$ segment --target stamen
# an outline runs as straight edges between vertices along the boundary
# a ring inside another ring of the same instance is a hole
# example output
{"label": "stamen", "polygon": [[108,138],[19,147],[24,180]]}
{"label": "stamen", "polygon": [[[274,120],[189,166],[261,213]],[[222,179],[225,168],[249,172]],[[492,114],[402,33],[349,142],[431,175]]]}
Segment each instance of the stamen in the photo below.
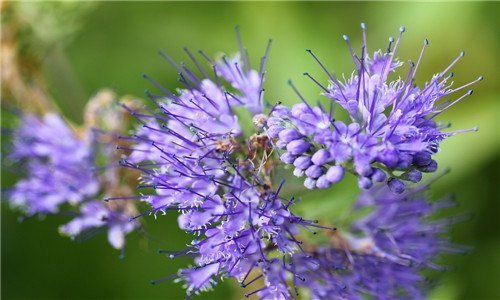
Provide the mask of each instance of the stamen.
{"label": "stamen", "polygon": [[103,201],[107,202],[115,200],[124,200],[141,199],[146,199],[147,197],[148,196],[140,195],[142,196],[137,196],[119,197],[114,197],[104,198]]}
{"label": "stamen", "polygon": [[431,116],[429,119],[432,119],[448,109],[455,104],[464,98],[471,95],[473,92],[473,90],[469,90],[468,92],[457,99],[448,105]]}
{"label": "stamen", "polygon": [[162,105],[158,103],[157,99],[165,100],[166,98],[165,96],[161,95],[154,95],[147,89],[145,89],[144,92],[149,99],[154,103],[157,108],[160,108],[161,106]]}
{"label": "stamen", "polygon": [[[236,260],[235,263],[231,266],[227,272],[229,275],[231,272],[238,263],[243,257],[244,254],[249,247],[252,242],[251,240],[245,247]],[[238,248],[239,250],[239,247]]]}
{"label": "stamen", "polygon": [[327,89],[322,85],[308,73],[306,72],[302,74],[308,77],[316,84],[326,92],[324,93],[329,93],[329,90]]}
{"label": "stamen", "polygon": [[212,67],[213,71],[217,86],[220,88],[221,88],[221,84],[219,75],[217,73],[216,65],[213,65]]}
{"label": "stamen", "polygon": [[272,44],[272,39],[269,39],[266,48],[265,53],[261,59],[260,63],[259,72],[259,73],[262,79],[263,78],[267,61],[268,60]]}
{"label": "stamen", "polygon": [[187,74],[191,81],[194,83],[199,84],[197,85],[201,84],[201,80],[188,68],[187,67],[184,63],[181,63],[182,69],[183,69],[185,74]]}
{"label": "stamen", "polygon": [[311,55],[316,61],[324,71],[332,82],[332,83],[336,85],[339,92],[340,92],[346,102],[348,100],[343,93],[341,84],[338,81],[327,69],[321,62],[314,53],[310,49],[306,49],[306,51],[310,53]]}
{"label": "stamen", "polygon": [[382,75],[383,73],[383,75],[381,79],[387,77],[390,70],[391,70],[391,66],[393,62],[398,46],[403,34],[405,31],[405,27],[401,25],[400,29],[400,33],[396,41],[394,48],[394,49],[391,54],[390,51],[390,47],[393,41],[392,37],[389,39],[390,43],[388,49],[389,59],[386,60],[384,64]]}
{"label": "stamen", "polygon": [[393,58],[395,54],[396,54],[398,46],[404,32],[405,32],[405,28],[406,27],[402,26],[400,28],[400,33],[396,41],[393,52],[392,52],[393,54]]}
{"label": "stamen", "polygon": [[232,76],[232,77],[236,79],[237,78],[237,74],[235,74],[233,69],[232,65],[228,62],[227,57],[225,54],[223,57],[222,55],[222,60],[229,70]]}
{"label": "stamen", "polygon": [[172,58],[163,51],[162,50],[158,50],[158,51],[160,55],[161,56],[168,61],[168,63],[174,67],[177,71],[181,73],[183,72],[183,68],[176,63]]}
{"label": "stamen", "polygon": [[244,288],[251,284],[257,280],[263,277],[263,275],[261,274],[259,275],[253,279],[249,281],[249,282],[245,284],[243,282],[239,285]]}
{"label": "stamen", "polygon": [[245,47],[243,45],[240,30],[239,26],[238,25],[234,28],[236,35],[236,37],[240,54],[243,64],[243,69],[246,74],[250,69],[249,59],[248,54]]}
{"label": "stamen", "polygon": [[451,132],[447,132],[443,133],[443,135],[448,136],[452,136],[460,133],[473,132],[477,132],[479,129],[479,127],[473,127],[473,128],[458,130],[456,130]]}
{"label": "stamen", "polygon": [[455,92],[460,90],[464,88],[474,84],[478,82],[483,80],[484,79],[482,75],[475,80],[459,87],[452,90],[450,90],[444,95],[448,95]]}
{"label": "stamen", "polygon": [[220,108],[218,104],[212,100],[205,94],[201,95],[216,109],[219,110]]}
{"label": "stamen", "polygon": [[412,83],[416,74],[421,61],[426,48],[429,44],[429,42],[427,38],[424,40],[424,44],[421,51],[415,67],[414,71],[412,75]]}
{"label": "stamen", "polygon": [[201,50],[198,50],[198,53],[206,59],[211,65],[215,65],[215,62],[207,55]]}
{"label": "stamen", "polygon": [[195,248],[196,247],[192,246],[185,249],[179,251],[175,251],[158,249],[157,252],[159,254],[169,254],[169,258],[172,259],[176,257],[187,253]]}
{"label": "stamen", "polygon": [[463,50],[456,59],[443,71],[441,73],[440,77],[441,77],[451,69],[463,56],[464,58],[465,53]]}
{"label": "stamen", "polygon": [[315,114],[312,108],[303,97],[293,84],[291,80],[289,78],[288,83],[304,104],[306,104],[306,105],[311,113],[314,115],[316,115]]}
{"label": "stamen", "polygon": [[143,74],[143,77],[149,81],[154,85],[157,87],[167,95],[169,96],[172,95],[169,91],[159,84],[146,74]]}
{"label": "stamen", "polygon": [[352,58],[357,68],[359,68],[358,61],[359,63],[359,58],[357,56],[354,52],[349,40],[349,38],[348,36],[344,34],[343,37],[344,41],[345,41]]}
{"label": "stamen", "polygon": [[363,42],[364,48],[365,48],[367,52],[369,52],[367,46],[366,30],[366,26],[365,23],[361,23],[361,25],[363,36]]}
{"label": "stamen", "polygon": [[270,111],[268,115],[269,116],[271,116],[272,112],[276,109],[276,107],[282,104],[282,103],[281,101],[277,101],[273,106]]}
{"label": "stamen", "polygon": [[212,114],[203,108],[194,101],[194,99],[191,99],[190,102],[197,107],[197,108],[205,113],[209,116],[213,118],[216,118],[216,116]]}
{"label": "stamen", "polygon": [[273,200],[274,201],[276,200],[285,182],[285,179],[281,179],[280,182],[280,183],[277,190],[276,190]]}
{"label": "stamen", "polygon": [[268,288],[266,287],[262,287],[264,288],[261,288],[250,293],[245,294],[243,295],[247,298],[254,294],[255,294]]}
{"label": "stamen", "polygon": [[184,47],[184,50],[193,62],[197,68],[203,76],[205,78],[209,78],[209,77],[205,70],[200,64],[199,62],[188,49],[187,47]]}
{"label": "stamen", "polygon": [[387,54],[391,53],[391,48],[393,41],[394,43],[394,39],[393,37],[389,37],[389,43],[387,48],[386,53]]}
{"label": "stamen", "polygon": [[246,78],[245,78],[240,69],[239,66],[238,62],[236,62],[234,63],[235,69],[236,69],[238,74],[242,81],[245,81]]}
{"label": "stamen", "polygon": [[[179,82],[183,83],[186,87],[187,89],[192,90],[196,90],[196,88],[191,84],[187,81],[184,75],[185,74],[181,72],[178,74],[180,78],[179,77]],[[189,79],[193,82],[196,82],[196,79],[191,79],[193,78]],[[188,76],[189,78],[189,74],[187,74]]]}
{"label": "stamen", "polygon": [[241,104],[244,104],[243,101],[242,101],[237,97],[231,93],[227,91],[225,91],[225,93],[232,97],[234,99]]}

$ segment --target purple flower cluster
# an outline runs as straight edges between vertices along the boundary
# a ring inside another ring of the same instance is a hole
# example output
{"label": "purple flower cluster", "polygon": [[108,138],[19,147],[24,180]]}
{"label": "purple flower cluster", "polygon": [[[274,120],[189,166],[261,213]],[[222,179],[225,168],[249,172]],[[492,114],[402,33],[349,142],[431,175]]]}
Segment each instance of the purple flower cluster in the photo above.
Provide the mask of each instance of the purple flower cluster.
{"label": "purple flower cluster", "polygon": [[[435,75],[422,89],[415,85],[415,77],[425,49],[429,45],[426,41],[416,64],[410,62],[407,75],[390,81],[390,75],[403,64],[394,57],[404,30],[401,26],[399,38],[395,41],[391,38],[386,52],[376,51],[372,57],[368,56],[365,27],[363,23],[363,36],[365,37],[360,57],[353,52],[348,37],[344,36],[356,67],[350,78],[340,81],[325,68],[311,50],[307,50],[321,66],[330,78],[328,88],[322,85],[307,73],[304,73],[323,89],[323,95],[333,100],[329,113],[320,106],[311,107],[297,91],[303,103],[295,105],[290,109],[283,107],[276,107],[268,121],[268,136],[274,139],[277,147],[286,150],[280,157],[282,162],[295,165],[294,175],[307,177],[304,184],[307,188],[327,188],[332,184],[341,180],[345,170],[358,176],[358,186],[364,189],[370,189],[375,182],[386,182],[394,193],[402,193],[407,182],[420,182],[423,172],[434,172],[437,168],[437,162],[431,158],[437,151],[442,140],[461,131],[443,132],[449,126],[436,123],[435,118],[463,98],[472,94],[472,89],[453,101],[439,101],[444,97],[467,87],[483,79],[480,77],[474,81],[452,90],[450,80],[454,73],[447,73],[463,55],[463,51],[445,70]],[[339,104],[350,116],[349,121],[334,120],[332,111],[334,104]]]}
{"label": "purple flower cluster", "polygon": [[22,208],[28,216],[40,213],[45,214],[58,212],[60,205],[67,203],[76,204],[96,196],[99,190],[99,183],[94,173],[93,154],[90,145],[78,137],[58,115],[51,113],[41,118],[31,115],[24,115],[19,126],[14,133],[13,149],[8,157],[13,161],[24,161],[27,174],[26,178],[19,181],[9,193],[9,201],[13,206]]}
{"label": "purple flower cluster", "polygon": [[[213,67],[215,80],[211,79],[191,53],[186,50],[202,77],[183,66],[178,66],[162,53],[181,73],[181,82],[186,86],[174,94],[146,76],[163,93],[159,95],[148,94],[157,110],[144,113],[128,109],[143,124],[131,139],[136,141],[133,152],[120,164],[141,172],[143,199],[153,208],[133,218],[172,211],[179,212],[178,227],[196,236],[186,249],[180,251],[158,250],[172,258],[185,255],[195,256],[195,265],[154,283],[175,277],[184,284],[189,298],[198,292],[210,289],[223,277],[237,278],[243,288],[264,282],[262,287],[249,289],[245,296],[256,294],[260,299],[291,299],[303,291],[314,299],[362,299],[366,296],[378,299],[422,298],[424,281],[420,271],[427,268],[440,269],[432,262],[438,254],[459,249],[440,237],[449,221],[430,222],[427,218],[438,209],[449,205],[446,201],[430,204],[425,195],[426,186],[406,191],[402,180],[417,182],[421,180],[421,172],[434,171],[437,166],[431,157],[430,147],[451,133],[443,133],[428,115],[439,113],[432,105],[446,90],[442,81],[423,96],[418,89],[408,87],[408,81],[385,84],[387,73],[401,64],[392,60],[393,53],[376,53],[373,59],[364,56],[358,60],[361,82],[372,81],[372,86],[356,83],[356,75],[340,88],[332,87],[327,94],[346,93],[356,85],[360,90],[347,101],[335,100],[345,107],[359,106],[359,115],[352,114],[351,123],[336,121],[320,107],[311,107],[305,102],[289,108],[277,104],[268,115],[262,114],[262,87],[266,54],[258,72],[249,68],[248,57],[235,56],[231,59],[213,60],[201,52]],[[361,187],[370,188],[374,182],[389,182],[364,192],[358,201],[355,210],[368,206],[373,210],[347,228],[339,230],[318,224],[318,220],[306,220],[294,214],[290,209],[295,200],[280,197],[283,181],[273,189],[272,173],[275,163],[272,155],[276,148],[287,150],[278,157],[284,163],[294,165],[296,176],[308,176],[304,184],[309,188],[326,188],[342,179],[346,170],[358,174]],[[248,109],[254,116],[255,134],[244,136],[234,109],[239,106]],[[319,246],[308,242],[308,233],[315,233],[319,228],[329,241]],[[383,113],[391,104],[394,111],[387,116]],[[397,180],[386,175],[396,176],[394,170],[400,170]]]}
{"label": "purple flower cluster", "polygon": [[423,299],[427,282],[420,272],[425,269],[444,269],[432,261],[439,255],[447,252],[462,253],[465,249],[450,243],[441,236],[455,220],[451,219],[432,221],[428,218],[437,211],[455,204],[449,199],[444,199],[435,203],[428,202],[426,195],[427,186],[409,190],[402,194],[393,194],[386,185],[380,185],[368,192],[362,193],[353,212],[364,207],[372,207],[373,211],[354,223],[350,228],[333,232],[330,236],[330,244],[318,246],[305,253],[297,253],[278,267],[282,277],[291,272],[295,278],[304,279],[294,281],[294,285],[305,290],[311,299],[364,299],[368,297],[376,299]]}
{"label": "purple flower cluster", "polygon": [[133,231],[138,227],[138,223],[130,221],[130,212],[115,209],[99,201],[90,201],[83,204],[79,208],[79,215],[73,219],[73,220],[59,228],[61,233],[72,237],[75,237],[89,230],[97,228],[106,227],[108,231],[108,241],[115,249],[122,249],[125,244],[125,235]]}
{"label": "purple flower cluster", "polygon": [[[250,69],[247,56],[240,60],[238,55],[229,60],[225,55],[221,61],[215,61],[201,52],[204,57],[212,64],[215,81],[209,78],[207,72],[186,48],[186,51],[200,71],[202,79],[184,66],[178,66],[166,54],[162,53],[181,73],[181,82],[187,87],[175,95],[171,93],[146,75],[144,75],[166,95],[157,96],[147,92],[148,96],[153,100],[160,112],[159,114],[149,115],[136,112],[126,107],[144,125],[136,131],[136,148],[122,164],[140,169],[147,184],[143,187],[154,187],[158,196],[150,196],[146,199],[152,206],[154,211],[160,210],[174,203],[183,206],[199,205],[205,195],[212,195],[218,190],[213,181],[227,177],[227,166],[221,164],[227,156],[240,148],[237,139],[241,137],[242,131],[233,108],[243,106],[256,113],[262,111],[262,85],[267,54],[263,57],[260,72]],[[231,92],[223,86],[223,80],[228,82],[238,91],[238,95]],[[133,165],[141,162],[149,162],[145,165]],[[197,193],[199,197],[193,197],[193,193]]]}
{"label": "purple flower cluster", "polygon": [[109,241],[112,246],[119,249],[124,247],[124,235],[137,228],[138,222],[129,222],[130,212],[115,204],[107,205],[96,200],[104,186],[103,182],[96,171],[97,167],[94,160],[96,152],[96,144],[93,130],[86,133],[83,138],[77,135],[75,131],[55,113],[48,113],[41,118],[34,115],[23,115],[19,126],[13,133],[14,138],[11,152],[9,156],[9,160],[20,162],[26,173],[25,178],[18,181],[15,186],[7,191],[8,200],[12,206],[21,209],[28,217],[37,214],[55,214],[62,213],[76,216],[73,220],[67,224],[60,227],[60,233],[75,237],[91,229],[107,227]]}
{"label": "purple flower cluster", "polygon": [[[72,128],[55,113],[47,113],[42,117],[24,115],[14,137],[10,160],[23,162],[27,175],[8,191],[9,202],[29,215],[65,213],[75,217],[59,229],[61,233],[74,237],[102,228],[107,228],[109,244],[118,249],[125,247],[125,235],[139,227],[139,217],[177,212],[179,227],[194,236],[187,248],[179,251],[158,250],[170,257],[194,256],[194,265],[153,283],[173,278],[183,283],[189,298],[216,285],[222,278],[235,278],[246,291],[245,296],[271,300],[292,299],[301,294],[313,299],[421,299],[425,297],[426,281],[421,271],[428,269],[443,270],[434,260],[442,253],[463,253],[464,248],[452,244],[443,236],[457,219],[435,219],[435,212],[454,205],[450,198],[430,203],[427,198],[428,184],[406,188],[408,182],[419,183],[422,179],[422,172],[436,172],[437,164],[433,158],[442,140],[460,131],[444,132],[445,126],[435,121],[436,116],[473,92],[468,92],[452,102],[442,101],[444,97],[469,86],[482,78],[452,90],[448,72],[463,54],[421,88],[416,86],[415,77],[428,41],[426,41],[416,64],[411,62],[404,78],[389,79],[402,63],[394,57],[405,28],[396,40],[391,38],[386,52],[377,51],[369,57],[366,40],[366,28],[363,23],[363,45],[360,56],[354,54],[348,38],[344,36],[357,70],[347,79],[340,81],[326,69],[312,51],[308,51],[330,77],[326,88],[309,74],[305,74],[324,90],[323,95],[331,100],[330,110],[308,104],[290,81],[291,86],[303,102],[290,107],[275,105],[268,114],[264,113],[264,73],[271,42],[260,62],[259,70],[252,69],[238,33],[239,54],[213,59],[200,51],[200,55],[212,66],[208,72],[189,50],[184,49],[197,70],[175,62],[164,53],[159,53],[178,70],[183,88],[172,92],[146,75],[147,79],[159,90],[155,93],[146,92],[155,107],[140,109],[132,98],[123,98],[121,104],[140,124],[131,136],[122,135],[128,126],[123,117],[124,111],[113,106],[115,95],[109,91],[101,92],[89,102],[84,113],[85,124],[77,130]],[[284,196],[285,183],[274,178],[279,162],[294,166],[293,175],[306,178],[304,184],[308,189],[327,188],[343,180],[346,172],[356,175],[362,192],[350,212],[361,217],[338,230],[330,226],[330,218],[320,221],[306,219],[291,211],[297,199]],[[349,121],[334,120],[333,109],[337,103],[349,114]],[[251,114],[254,130],[251,134],[241,119],[244,109]],[[146,202],[150,207],[146,212],[138,213],[135,200]],[[131,195],[138,175],[140,196]],[[98,168],[97,157],[108,163],[104,168]],[[321,238],[312,240],[319,233]]]}
{"label": "purple flower cluster", "polygon": [[[178,281],[184,281],[189,296],[210,288],[217,283],[219,277],[234,277],[245,287],[262,278],[266,283],[265,287],[249,292],[268,299],[291,298],[286,277],[276,271],[281,268],[280,254],[288,257],[297,251],[304,251],[297,237],[301,229],[312,232],[314,228],[323,228],[314,221],[302,219],[291,212],[289,206],[295,202],[280,197],[281,183],[275,191],[270,180],[270,170],[268,156],[272,150],[265,134],[257,133],[245,140],[233,109],[242,105],[255,114],[262,111],[262,106],[252,102],[260,99],[262,92],[263,71],[248,70],[245,60],[224,60],[213,63],[217,84],[208,78],[200,80],[191,72],[186,71],[190,78],[184,82],[186,87],[175,95],[161,88],[166,95],[157,96],[148,94],[160,111],[155,114],[133,113],[143,125],[137,132],[135,151],[121,165],[142,171],[142,188],[153,188],[157,193],[142,197],[153,206],[151,210],[140,215],[162,212],[177,211],[181,213],[178,219],[179,227],[196,236],[187,249],[177,252],[160,250],[174,257],[188,253],[195,256],[195,267],[180,270]],[[219,74],[238,91],[232,93],[220,82]],[[264,116],[257,114],[254,120],[257,125]],[[249,276],[257,269],[260,274],[250,280]],[[245,83],[251,84],[251,88],[242,88]],[[201,74],[206,74],[205,70],[200,69]]]}

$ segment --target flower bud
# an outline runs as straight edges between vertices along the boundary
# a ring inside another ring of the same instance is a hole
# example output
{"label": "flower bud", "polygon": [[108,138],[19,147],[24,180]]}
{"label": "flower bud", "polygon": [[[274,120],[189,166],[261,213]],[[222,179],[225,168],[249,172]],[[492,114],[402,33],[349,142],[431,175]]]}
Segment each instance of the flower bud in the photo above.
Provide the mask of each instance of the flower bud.
{"label": "flower bud", "polygon": [[388,182],[389,189],[394,193],[399,194],[403,193],[405,189],[405,185],[404,182],[398,179],[394,178],[390,178]]}
{"label": "flower bud", "polygon": [[415,183],[420,181],[422,178],[422,172],[414,169],[404,173],[401,177],[401,179],[413,182]]}
{"label": "flower bud", "polygon": [[308,189],[314,189],[316,186],[316,180],[313,179],[308,177],[309,178],[306,178],[304,182],[304,186]]}
{"label": "flower bud", "polygon": [[298,131],[292,128],[288,128],[283,130],[279,133],[279,139],[287,143],[301,138],[303,136]]}
{"label": "flower bud", "polygon": [[373,171],[371,177],[373,181],[377,182],[381,182],[385,181],[387,177],[385,173],[385,172],[380,169],[376,168],[373,168]]}
{"label": "flower bud", "polygon": [[319,166],[324,164],[328,162],[330,158],[330,155],[328,150],[324,149],[320,149],[312,156],[311,160],[314,164]]}
{"label": "flower bud", "polygon": [[295,168],[293,172],[293,173],[296,177],[300,177],[304,176],[305,172],[305,171],[299,168]]}
{"label": "flower bud", "polygon": [[373,183],[369,178],[365,177],[359,177],[358,180],[358,186],[363,189],[370,189],[373,185]]}
{"label": "flower bud", "polygon": [[289,152],[285,152],[280,156],[280,160],[285,163],[288,164],[289,164],[293,163],[296,157],[294,155]]}
{"label": "flower bud", "polygon": [[290,142],[287,146],[287,150],[292,154],[297,155],[299,155],[307,151],[311,146],[309,143],[304,140],[300,139],[299,140],[295,140]]}
{"label": "flower bud", "polygon": [[413,164],[414,164],[418,167],[423,167],[429,165],[432,161],[431,155],[427,153],[423,152],[417,152],[413,157]]}
{"label": "flower bud", "polygon": [[319,177],[316,182],[316,187],[320,188],[321,189],[325,189],[330,187],[332,183],[326,178],[326,175],[323,175]]}
{"label": "flower bud", "polygon": [[341,166],[331,166],[328,170],[325,175],[327,180],[332,183],[336,183],[343,179],[344,173],[344,168]]}
{"label": "flower bud", "polygon": [[279,134],[284,128],[278,125],[271,125],[267,130],[267,135],[271,138],[277,138]]}
{"label": "flower bud", "polygon": [[431,173],[436,171],[438,167],[437,161],[433,160],[429,163],[429,165],[422,167],[419,168],[422,172]]}
{"label": "flower bud", "polygon": [[323,174],[322,169],[320,166],[315,165],[311,165],[310,167],[306,169],[305,174],[309,177],[313,178],[317,178]]}
{"label": "flower bud", "polygon": [[295,167],[296,167],[303,170],[307,169],[311,164],[311,158],[307,156],[298,156],[293,163]]}

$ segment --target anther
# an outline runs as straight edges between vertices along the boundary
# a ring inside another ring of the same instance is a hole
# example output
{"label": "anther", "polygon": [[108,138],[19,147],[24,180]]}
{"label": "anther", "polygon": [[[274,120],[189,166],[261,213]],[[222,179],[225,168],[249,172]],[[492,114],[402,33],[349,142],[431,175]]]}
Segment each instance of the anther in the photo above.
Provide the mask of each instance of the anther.
{"label": "anther", "polygon": [[391,48],[393,41],[394,43],[394,39],[393,37],[389,37],[389,44],[387,48],[387,53],[390,53],[391,52]]}

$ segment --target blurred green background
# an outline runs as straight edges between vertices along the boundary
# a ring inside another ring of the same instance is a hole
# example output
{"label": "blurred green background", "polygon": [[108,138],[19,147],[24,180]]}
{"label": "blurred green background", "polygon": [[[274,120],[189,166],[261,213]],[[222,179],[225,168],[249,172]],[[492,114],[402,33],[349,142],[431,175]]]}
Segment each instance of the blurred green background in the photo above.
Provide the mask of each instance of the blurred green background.
{"label": "blurred green background", "polygon": [[[233,26],[239,25],[253,64],[256,68],[269,38],[274,40],[265,82],[267,100],[273,103],[279,100],[289,105],[299,101],[285,82],[291,78],[306,98],[315,102],[321,90],[301,74],[307,70],[323,83],[327,78],[304,49],[312,49],[330,69],[339,74],[350,74],[353,67],[341,34],[348,34],[356,50],[361,44],[360,22],[366,22],[368,29],[368,42],[371,50],[387,47],[387,37],[397,35],[400,26],[405,25],[407,29],[397,55],[404,61],[417,59],[425,37],[431,40],[416,80],[422,85],[432,74],[444,69],[463,49],[467,54],[454,69],[456,85],[460,85],[483,75],[485,80],[476,85],[474,94],[440,116],[442,122],[453,121],[453,130],[480,126],[480,132],[462,134],[445,141],[437,158],[441,168],[451,167],[451,172],[432,186],[433,198],[453,193],[462,205],[459,211],[473,212],[472,220],[456,225],[452,233],[454,241],[475,247],[472,254],[447,258],[442,262],[454,266],[453,271],[437,275],[441,280],[431,294],[431,299],[500,299],[499,125],[499,17],[500,6],[498,2],[447,2],[443,3],[355,2],[219,2],[110,2],[76,3],[24,2],[15,4],[43,42],[37,48],[50,89],[65,115],[77,123],[82,121],[81,111],[88,98],[101,88],[111,86],[119,95],[128,94],[142,97],[144,89],[153,87],[141,76],[146,73],[171,89],[178,86],[176,72],[156,52],[161,48],[177,61],[188,61],[181,47],[187,46],[194,51],[202,48],[209,56],[224,51],[230,54],[237,50]],[[105,233],[80,243],[59,236],[56,228],[67,220],[60,216],[50,216],[41,221],[36,218],[20,223],[17,215],[2,203],[2,258],[1,295],[3,299],[182,299],[185,294],[179,283],[167,282],[153,286],[148,281],[175,273],[177,269],[190,263],[189,259],[170,260],[156,253],[156,249],[182,249],[189,237],[176,228],[176,217],[171,215],[154,220],[147,218],[146,235],[135,233],[127,240],[126,259],[119,259],[119,253],[107,245]],[[354,185],[337,187],[328,193],[293,191],[303,196],[303,204],[296,209],[315,216],[319,209],[338,216],[341,204],[355,193]],[[241,297],[227,280],[212,292],[202,294],[198,299],[234,299]],[[9,186],[16,180],[11,173],[2,170],[2,186]]]}

